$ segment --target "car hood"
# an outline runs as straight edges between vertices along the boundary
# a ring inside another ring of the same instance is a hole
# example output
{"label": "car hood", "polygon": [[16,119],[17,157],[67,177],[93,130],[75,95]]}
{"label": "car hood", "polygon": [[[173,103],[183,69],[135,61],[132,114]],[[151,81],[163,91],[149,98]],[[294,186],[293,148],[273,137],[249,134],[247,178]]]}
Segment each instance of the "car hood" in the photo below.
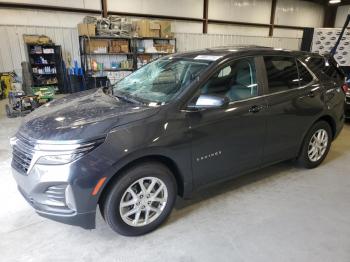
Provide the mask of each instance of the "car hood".
{"label": "car hood", "polygon": [[59,141],[73,140],[84,141],[100,137],[108,133],[112,128],[145,118],[149,117],[159,111],[159,107],[153,107],[125,102],[111,96],[107,95],[100,89],[94,89],[87,91],[78,93],[59,99],[53,101],[42,106],[26,116],[18,132],[22,136],[28,139],[40,140]]}

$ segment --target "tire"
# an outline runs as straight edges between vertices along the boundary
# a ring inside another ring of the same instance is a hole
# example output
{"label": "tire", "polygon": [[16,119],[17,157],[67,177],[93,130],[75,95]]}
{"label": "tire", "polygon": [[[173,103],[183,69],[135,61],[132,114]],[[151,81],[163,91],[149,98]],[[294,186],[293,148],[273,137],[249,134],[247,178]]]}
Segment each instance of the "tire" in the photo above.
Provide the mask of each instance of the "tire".
{"label": "tire", "polygon": [[[332,131],[330,126],[327,122],[323,121],[318,121],[320,122],[315,123],[308,132],[304,140],[300,154],[297,160],[300,166],[310,169],[319,166],[323,162],[327,155],[329,151],[331,145],[332,139]],[[321,134],[321,137],[323,133],[325,138],[320,140],[323,143],[315,142],[314,134],[316,136]],[[316,147],[317,151],[314,146],[311,145],[311,143],[318,143]],[[325,141],[328,143],[325,145]]]}
{"label": "tire", "polygon": [[[154,230],[163,223],[170,214],[175,202],[177,193],[176,181],[174,176],[168,168],[160,163],[152,162],[137,165],[127,170],[109,187],[100,204],[101,213],[103,217],[112,230],[122,235],[129,236],[136,236],[145,234]],[[144,186],[144,191],[141,190],[141,182]],[[127,206],[121,207],[123,202]],[[165,200],[162,203],[158,200]],[[128,216],[129,212],[133,214]],[[149,192],[146,190],[152,190]]]}

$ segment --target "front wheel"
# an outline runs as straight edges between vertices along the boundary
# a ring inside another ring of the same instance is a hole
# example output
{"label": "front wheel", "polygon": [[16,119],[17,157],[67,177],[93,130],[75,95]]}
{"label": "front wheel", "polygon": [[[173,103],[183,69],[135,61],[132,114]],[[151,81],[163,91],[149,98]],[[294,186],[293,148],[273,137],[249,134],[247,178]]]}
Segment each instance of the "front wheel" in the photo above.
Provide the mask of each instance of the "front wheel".
{"label": "front wheel", "polygon": [[303,143],[302,149],[300,154],[298,158],[298,161],[300,165],[306,168],[314,168],[320,165],[326,157],[329,151],[331,145],[332,139],[332,133],[330,125],[324,121],[320,121],[315,123],[312,127],[307,134]]}
{"label": "front wheel", "polygon": [[135,236],[145,234],[152,231],[162,224],[169,215],[175,202],[176,196],[176,182],[173,175],[169,169],[163,165],[158,163],[144,163],[131,168],[125,172],[121,176],[109,189],[101,205],[101,210],[106,221],[113,230],[123,235],[130,236]]}

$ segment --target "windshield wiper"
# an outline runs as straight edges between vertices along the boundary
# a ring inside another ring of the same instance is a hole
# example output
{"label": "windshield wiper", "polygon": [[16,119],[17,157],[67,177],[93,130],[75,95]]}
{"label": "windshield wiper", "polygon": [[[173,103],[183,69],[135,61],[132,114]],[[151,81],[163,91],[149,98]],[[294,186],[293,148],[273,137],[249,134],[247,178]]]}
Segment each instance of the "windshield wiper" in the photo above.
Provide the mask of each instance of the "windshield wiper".
{"label": "windshield wiper", "polygon": [[114,94],[114,96],[118,98],[120,100],[127,101],[125,102],[136,104],[141,104],[143,103],[129,96],[124,95],[117,93],[119,94]]}

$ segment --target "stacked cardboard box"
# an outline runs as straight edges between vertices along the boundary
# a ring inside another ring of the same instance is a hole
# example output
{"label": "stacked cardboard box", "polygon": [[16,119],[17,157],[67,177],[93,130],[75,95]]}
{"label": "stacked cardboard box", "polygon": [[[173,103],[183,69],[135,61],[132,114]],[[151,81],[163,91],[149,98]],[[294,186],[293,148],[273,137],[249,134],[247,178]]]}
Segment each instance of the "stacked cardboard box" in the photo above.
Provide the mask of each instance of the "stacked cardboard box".
{"label": "stacked cardboard box", "polygon": [[127,53],[129,52],[129,48],[128,41],[126,40],[112,40],[110,43],[109,52],[112,53]]}
{"label": "stacked cardboard box", "polygon": [[172,32],[171,21],[159,21],[160,26],[161,30],[160,35],[162,38],[174,38],[174,34]]}
{"label": "stacked cardboard box", "polygon": [[136,22],[135,26],[136,30],[136,35],[139,37],[159,37],[160,35],[160,26],[158,23],[145,19],[144,19]]}
{"label": "stacked cardboard box", "polygon": [[95,39],[87,42],[86,48],[86,52],[89,53],[108,53],[108,48],[109,44],[108,40],[95,40]]}
{"label": "stacked cardboard box", "polygon": [[80,23],[82,24],[78,24],[78,32],[80,36],[94,36],[96,35],[95,31],[96,33],[96,25],[94,24],[90,24]]}
{"label": "stacked cardboard box", "polygon": [[28,44],[51,44],[52,42],[52,41],[48,36],[42,35],[25,35],[24,33],[23,38],[25,43]]}
{"label": "stacked cardboard box", "polygon": [[143,19],[136,22],[134,27],[136,28],[136,36],[141,37],[151,37],[158,38],[156,37],[169,38],[173,38],[174,36],[172,32],[171,31],[171,22],[169,21],[159,21]]}
{"label": "stacked cardboard box", "polygon": [[175,52],[175,48],[174,45],[168,44],[154,44],[154,48],[159,52],[168,53],[173,53]]}

